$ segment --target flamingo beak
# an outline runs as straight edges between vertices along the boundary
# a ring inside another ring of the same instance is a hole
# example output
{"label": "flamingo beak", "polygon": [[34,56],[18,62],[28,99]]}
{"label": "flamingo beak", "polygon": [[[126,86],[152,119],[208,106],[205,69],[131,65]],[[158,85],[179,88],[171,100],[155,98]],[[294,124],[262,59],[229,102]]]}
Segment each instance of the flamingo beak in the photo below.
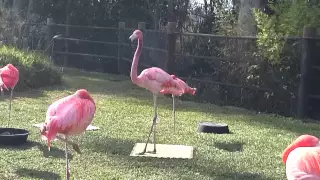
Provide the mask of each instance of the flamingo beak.
{"label": "flamingo beak", "polygon": [[132,42],[138,38],[138,37],[134,32],[129,38],[131,41]]}

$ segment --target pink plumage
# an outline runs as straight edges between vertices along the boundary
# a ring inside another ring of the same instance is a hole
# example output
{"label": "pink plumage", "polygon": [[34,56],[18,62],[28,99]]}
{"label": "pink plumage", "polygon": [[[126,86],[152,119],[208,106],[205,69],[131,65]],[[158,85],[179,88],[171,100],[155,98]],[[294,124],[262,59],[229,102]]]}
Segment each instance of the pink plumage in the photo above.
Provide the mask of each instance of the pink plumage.
{"label": "pink plumage", "polygon": [[5,96],[4,95],[3,89],[9,90],[10,87],[10,95],[9,108],[9,112],[8,125],[11,118],[11,112],[12,106],[11,108],[12,103],[13,91],[19,80],[19,73],[18,69],[11,64],[8,64],[0,69],[0,85],[1,97]]}
{"label": "pink plumage", "polygon": [[7,64],[7,65],[1,68],[0,71],[0,88],[3,89],[3,88],[7,90],[9,89],[7,88],[14,88],[18,82],[19,78],[19,73],[18,69],[11,64]]}
{"label": "pink plumage", "polygon": [[194,91],[184,82],[180,79],[170,75],[168,73],[157,67],[153,67],[146,69],[141,72],[139,76],[137,75],[137,71],[139,58],[141,54],[143,45],[143,33],[139,30],[135,30],[129,38],[131,41],[138,40],[138,45],[133,58],[130,75],[132,82],[138,86],[146,89],[153,93],[154,105],[154,117],[152,123],[151,129],[149,132],[148,138],[142,153],[143,155],[146,151],[147,145],[152,131],[153,131],[154,143],[154,154],[156,151],[156,130],[155,132],[157,117],[157,98],[158,94],[172,94],[173,100],[173,111],[174,123],[175,121],[174,96],[176,95],[180,96],[185,93],[189,92],[194,95]]}
{"label": "pink plumage", "polygon": [[84,89],[79,89],[73,94],[58,100],[51,104],[48,109],[46,115],[46,119],[40,128],[40,132],[43,140],[47,140],[49,152],[50,150],[50,143],[53,138],[54,140],[58,132],[65,135],[65,144],[66,166],[66,179],[69,180],[70,176],[69,168],[68,163],[68,154],[67,150],[68,136],[74,135],[78,135],[84,132],[91,123],[94,117],[96,109],[95,103],[88,91]]}
{"label": "pink plumage", "polygon": [[68,135],[77,135],[83,133],[93,120],[96,108],[94,101],[88,92],[84,89],[80,89],[73,94],[58,100],[51,104],[48,109],[46,115],[46,120],[41,129],[42,139],[47,140],[48,142],[48,147],[50,151],[50,141],[55,138],[57,133]]}
{"label": "pink plumage", "polygon": [[299,137],[285,149],[282,155],[282,160],[286,167],[286,175],[288,180],[320,180],[320,147],[319,140],[317,137],[309,135],[302,135]]}
{"label": "pink plumage", "polygon": [[157,94],[161,92],[159,91],[163,91],[172,88],[177,88],[177,84],[168,73],[167,73],[161,69],[156,67],[154,67],[143,70],[141,73],[137,78],[137,79],[133,81],[135,84],[139,86],[147,89],[153,93]]}
{"label": "pink plumage", "polygon": [[196,89],[197,88],[192,88],[187,85],[184,81],[174,75],[171,75],[172,79],[176,82],[176,86],[172,86],[161,90],[160,93],[163,94],[172,94],[174,96],[180,96],[184,94],[186,94],[195,95]]}
{"label": "pink plumage", "polygon": [[134,56],[131,68],[130,76],[133,83],[150,91],[154,94],[158,94],[161,90],[168,88],[172,86],[176,86],[176,83],[170,75],[161,69],[157,67],[154,67],[146,69],[141,72],[139,76],[137,74],[137,70],[139,58],[141,54],[143,43],[143,35],[141,31],[136,29],[130,37],[131,40],[138,39],[138,45],[135,53]]}

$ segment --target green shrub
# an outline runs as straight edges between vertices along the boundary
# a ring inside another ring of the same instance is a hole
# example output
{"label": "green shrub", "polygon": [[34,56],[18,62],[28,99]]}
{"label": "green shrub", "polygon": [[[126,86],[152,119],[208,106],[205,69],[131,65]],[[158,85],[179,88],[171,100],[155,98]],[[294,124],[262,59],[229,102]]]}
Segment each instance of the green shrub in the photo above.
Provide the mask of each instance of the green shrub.
{"label": "green shrub", "polygon": [[1,46],[0,49],[0,67],[2,67],[9,63],[13,64],[19,71],[19,82],[14,90],[21,91],[25,90],[29,88],[38,88],[51,85],[61,84],[61,75],[57,69],[50,61],[45,55],[39,53],[33,52],[27,52],[13,47]]}
{"label": "green shrub", "polygon": [[300,0],[293,1],[289,0],[280,0],[275,3],[269,3],[270,8],[276,13],[273,15],[268,15],[258,9],[253,9],[254,16],[257,23],[258,33],[258,37],[257,44],[262,54],[270,63],[275,64],[279,64],[282,58],[281,57],[282,53],[288,48],[291,48],[292,45],[286,48],[287,45],[285,40],[279,37],[294,36],[302,36],[304,27],[309,26],[320,27],[320,4],[312,1]]}

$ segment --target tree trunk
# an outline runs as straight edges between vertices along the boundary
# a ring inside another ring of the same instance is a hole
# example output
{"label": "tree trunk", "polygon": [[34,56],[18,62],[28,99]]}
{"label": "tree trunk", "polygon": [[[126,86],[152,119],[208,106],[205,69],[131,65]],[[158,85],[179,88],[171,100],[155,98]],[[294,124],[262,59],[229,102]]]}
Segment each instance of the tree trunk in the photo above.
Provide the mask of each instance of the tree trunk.
{"label": "tree trunk", "polygon": [[[238,20],[238,34],[241,36],[255,36],[256,34],[256,23],[253,16],[252,9],[255,8],[263,9],[267,3],[269,1],[265,0],[241,0],[240,3],[239,13]],[[237,1],[236,4],[240,2],[238,1]]]}

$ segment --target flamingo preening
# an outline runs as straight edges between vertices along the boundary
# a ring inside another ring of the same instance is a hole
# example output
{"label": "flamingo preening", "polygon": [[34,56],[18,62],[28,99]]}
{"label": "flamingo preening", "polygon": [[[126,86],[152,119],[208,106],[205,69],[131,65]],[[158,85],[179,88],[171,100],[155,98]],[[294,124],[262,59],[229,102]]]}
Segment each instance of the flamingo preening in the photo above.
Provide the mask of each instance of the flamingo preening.
{"label": "flamingo preening", "polygon": [[[42,136],[42,139],[47,141],[49,152],[50,150],[51,140],[57,138],[65,142],[65,147],[66,169],[66,179],[69,180],[70,176],[68,161],[68,152],[67,145],[68,143],[73,144],[68,141],[68,137],[72,135],[78,135],[84,132],[91,123],[94,117],[96,109],[95,103],[88,91],[84,89],[79,89],[73,94],[58,100],[51,104],[48,109],[46,115],[46,119],[40,128],[40,132]],[[63,134],[65,138],[57,137],[57,133]]]}
{"label": "flamingo preening", "polygon": [[292,143],[285,149],[282,155],[282,160],[286,167],[286,175],[288,180],[320,180],[320,145],[319,140],[317,137],[310,135],[301,135]]}
{"label": "flamingo preening", "polygon": [[4,89],[9,90],[9,87],[11,92],[10,91],[9,109],[9,117],[8,124],[11,118],[11,107],[12,103],[13,91],[15,87],[18,82],[19,78],[19,73],[18,69],[11,64],[7,64],[7,65],[1,68],[0,71],[0,85],[1,97],[3,97],[3,91]]}
{"label": "flamingo preening", "polygon": [[175,113],[175,96],[180,96],[184,94],[188,94],[195,95],[196,89],[197,88],[192,88],[190,87],[183,81],[179,78],[174,75],[171,75],[171,76],[175,82],[179,84],[180,89],[178,89],[175,87],[171,87],[164,89],[159,92],[162,94],[172,94],[173,104],[173,110],[174,128],[174,132],[175,130],[175,120],[176,122]]}
{"label": "flamingo preening", "polygon": [[[142,51],[143,43],[143,33],[139,30],[135,30],[129,38],[131,41],[138,40],[138,44],[136,50],[134,54],[130,75],[132,82],[138,86],[147,89],[153,93],[154,109],[154,116],[149,134],[143,152],[140,153],[143,154],[146,152],[147,145],[149,141],[151,134],[153,130],[154,148],[153,153],[156,153],[156,134],[157,112],[157,98],[158,94],[171,94],[176,96],[180,96],[186,91],[184,91],[186,87],[177,79],[175,79],[167,73],[161,69],[156,67],[152,67],[147,69],[144,69],[138,77],[137,73],[137,69],[140,56]],[[174,97],[173,99],[173,108],[174,106]],[[175,112],[174,107],[173,110]],[[174,117],[175,120],[175,114]]]}

